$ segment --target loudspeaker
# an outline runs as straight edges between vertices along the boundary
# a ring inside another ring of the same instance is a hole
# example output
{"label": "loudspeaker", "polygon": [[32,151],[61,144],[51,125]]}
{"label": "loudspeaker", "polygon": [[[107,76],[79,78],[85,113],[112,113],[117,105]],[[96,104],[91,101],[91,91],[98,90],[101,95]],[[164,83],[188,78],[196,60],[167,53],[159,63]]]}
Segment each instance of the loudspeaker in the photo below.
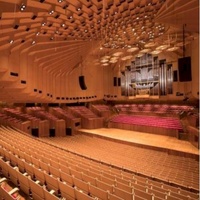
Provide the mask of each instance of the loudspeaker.
{"label": "loudspeaker", "polygon": [[39,132],[38,128],[32,128],[31,131],[32,136],[39,137]]}
{"label": "loudspeaker", "polygon": [[191,57],[184,57],[179,59],[178,60],[178,64],[179,76],[179,80],[180,82],[184,82],[191,81],[192,80],[191,69]]}
{"label": "loudspeaker", "polygon": [[176,69],[174,72],[173,70],[173,81],[176,82],[178,81],[178,74]]}
{"label": "loudspeaker", "polygon": [[79,83],[80,87],[82,90],[86,90],[87,88],[86,84],[85,83],[84,76],[79,76]]}
{"label": "loudspeaker", "polygon": [[71,136],[72,134],[72,130],[69,126],[67,129],[66,127],[66,135],[67,135]]}
{"label": "loudspeaker", "polygon": [[54,128],[50,128],[49,131],[49,137],[55,137],[55,129]]}
{"label": "loudspeaker", "polygon": [[116,86],[117,86],[117,77],[114,77],[113,80],[113,85]]}
{"label": "loudspeaker", "polygon": [[118,86],[121,86],[121,79],[122,78],[118,77]]}

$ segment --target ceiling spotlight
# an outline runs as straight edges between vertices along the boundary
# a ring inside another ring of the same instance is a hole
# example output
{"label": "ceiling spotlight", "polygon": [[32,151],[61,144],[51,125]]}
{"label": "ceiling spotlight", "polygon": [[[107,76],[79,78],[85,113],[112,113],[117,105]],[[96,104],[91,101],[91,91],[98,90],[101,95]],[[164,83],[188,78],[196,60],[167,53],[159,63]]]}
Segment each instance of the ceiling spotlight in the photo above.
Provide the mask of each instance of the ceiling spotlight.
{"label": "ceiling spotlight", "polygon": [[58,3],[62,3],[64,1],[62,0],[58,0]]}
{"label": "ceiling spotlight", "polygon": [[9,42],[11,45],[14,41],[15,40],[10,40]]}
{"label": "ceiling spotlight", "polygon": [[52,11],[49,11],[49,13],[51,16],[54,12],[54,10],[50,10]]}
{"label": "ceiling spotlight", "polygon": [[34,41],[32,41],[32,45],[33,45],[37,42]]}
{"label": "ceiling spotlight", "polygon": [[22,11],[24,11],[26,7],[27,6],[23,3],[22,2],[20,9]]}

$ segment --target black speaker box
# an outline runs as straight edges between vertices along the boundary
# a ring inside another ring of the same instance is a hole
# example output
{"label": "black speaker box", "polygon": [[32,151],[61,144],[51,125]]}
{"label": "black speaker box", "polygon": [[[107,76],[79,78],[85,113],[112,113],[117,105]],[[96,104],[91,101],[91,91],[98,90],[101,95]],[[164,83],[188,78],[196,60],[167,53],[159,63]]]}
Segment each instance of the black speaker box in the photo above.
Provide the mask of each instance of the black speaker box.
{"label": "black speaker box", "polygon": [[39,137],[39,132],[38,128],[32,128],[31,130],[32,136]]}
{"label": "black speaker box", "polygon": [[174,72],[173,70],[173,81],[176,82],[178,81],[178,74],[176,69]]}
{"label": "black speaker box", "polygon": [[80,87],[82,90],[86,90],[87,89],[87,85],[86,87],[84,76],[79,76],[79,83]]}
{"label": "black speaker box", "polygon": [[118,77],[118,86],[121,86],[121,79],[122,78]]}
{"label": "black speaker box", "polygon": [[50,128],[49,131],[49,137],[55,137],[55,129],[54,128]]}
{"label": "black speaker box", "polygon": [[113,80],[113,85],[116,86],[117,86],[117,77],[114,77]]}
{"label": "black speaker box", "polygon": [[67,129],[66,127],[66,135],[67,135],[71,136],[72,134],[72,130],[69,126]]}
{"label": "black speaker box", "polygon": [[192,81],[191,68],[191,57],[185,57],[178,59],[178,63],[179,77],[179,81],[181,82],[185,82]]}

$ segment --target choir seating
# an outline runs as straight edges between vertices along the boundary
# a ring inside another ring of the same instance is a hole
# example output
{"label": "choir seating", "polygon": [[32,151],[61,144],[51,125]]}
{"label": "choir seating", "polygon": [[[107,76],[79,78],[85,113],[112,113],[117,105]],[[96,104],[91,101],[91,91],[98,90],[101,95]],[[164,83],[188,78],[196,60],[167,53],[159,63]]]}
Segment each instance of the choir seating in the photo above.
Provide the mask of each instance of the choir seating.
{"label": "choir seating", "polygon": [[194,109],[194,107],[193,106],[183,105],[179,105],[171,104],[173,105],[163,104],[148,104],[143,103],[145,104],[116,104],[114,107],[122,114],[134,114],[139,115],[137,114],[144,115],[148,114],[153,115],[159,115],[170,116],[174,115],[179,116],[180,113],[184,111],[184,112],[188,112]]}
{"label": "choir seating", "polygon": [[181,123],[179,119],[174,117],[165,117],[137,115],[130,115],[121,114],[113,116],[109,121],[108,126],[110,128],[118,128],[128,130],[138,131],[142,132],[146,132],[155,134],[159,134],[166,135],[179,138],[179,132],[183,132],[183,128]]}

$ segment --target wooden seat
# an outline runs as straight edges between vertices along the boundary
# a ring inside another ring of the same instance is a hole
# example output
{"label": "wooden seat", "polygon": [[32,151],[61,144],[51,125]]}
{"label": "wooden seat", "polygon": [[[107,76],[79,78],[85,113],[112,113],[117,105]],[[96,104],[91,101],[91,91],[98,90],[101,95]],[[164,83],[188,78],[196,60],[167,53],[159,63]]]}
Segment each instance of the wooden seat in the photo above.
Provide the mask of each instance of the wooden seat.
{"label": "wooden seat", "polygon": [[31,193],[33,199],[42,200],[46,199],[45,198],[44,192],[44,188],[40,185],[39,186],[38,182],[34,182],[33,180],[29,179],[28,179],[30,187]]}
{"label": "wooden seat", "polygon": [[29,179],[27,175],[25,174],[23,174],[19,171],[17,171],[17,177],[19,182],[19,186],[20,190],[22,190],[25,194],[29,195],[30,193],[30,189],[29,180],[27,179]]}
{"label": "wooden seat", "polygon": [[18,183],[18,179],[17,174],[18,167],[13,167],[8,164],[7,168],[8,167],[9,178],[17,187]]}
{"label": "wooden seat", "polygon": [[107,200],[108,198],[108,192],[105,191],[101,189],[96,187],[97,186],[89,185],[89,191],[91,196],[99,198],[103,200]]}
{"label": "wooden seat", "polygon": [[50,191],[50,192],[46,190],[44,190],[45,199],[48,200],[60,200],[60,198],[55,195],[54,196],[54,191]]}
{"label": "wooden seat", "polygon": [[7,178],[9,178],[9,174],[8,167],[9,163],[4,161],[1,157],[0,160],[0,167],[2,170],[3,175]]}
{"label": "wooden seat", "polygon": [[60,175],[62,176],[60,177],[63,182],[65,182],[72,187],[74,186],[74,184],[73,177],[69,174],[63,172],[62,171]]}
{"label": "wooden seat", "polygon": [[66,183],[59,181],[58,180],[59,187],[61,194],[62,197],[67,199],[68,200],[74,200],[75,198],[75,189]]}
{"label": "wooden seat", "polygon": [[84,193],[89,194],[89,187],[88,183],[85,182],[75,177],[73,177],[73,181],[76,188],[79,190],[83,191]]}
{"label": "wooden seat", "polygon": [[5,181],[1,182],[0,187],[0,195],[2,199],[9,200],[16,200],[14,199],[26,200],[18,193],[19,189],[17,187],[13,188],[8,184],[7,183],[6,179]]}
{"label": "wooden seat", "polygon": [[92,197],[87,194],[86,194],[80,190],[79,191],[76,187],[75,190],[75,192],[76,200],[92,200],[96,199]]}
{"label": "wooden seat", "polygon": [[42,170],[37,168],[33,166],[34,174],[35,179],[39,181],[40,181],[40,185],[45,185],[45,178],[44,171],[42,171]]}
{"label": "wooden seat", "polygon": [[59,196],[59,189],[58,178],[56,178],[51,175],[44,173],[46,186],[49,191],[52,190],[54,190],[57,196],[58,194]]}

